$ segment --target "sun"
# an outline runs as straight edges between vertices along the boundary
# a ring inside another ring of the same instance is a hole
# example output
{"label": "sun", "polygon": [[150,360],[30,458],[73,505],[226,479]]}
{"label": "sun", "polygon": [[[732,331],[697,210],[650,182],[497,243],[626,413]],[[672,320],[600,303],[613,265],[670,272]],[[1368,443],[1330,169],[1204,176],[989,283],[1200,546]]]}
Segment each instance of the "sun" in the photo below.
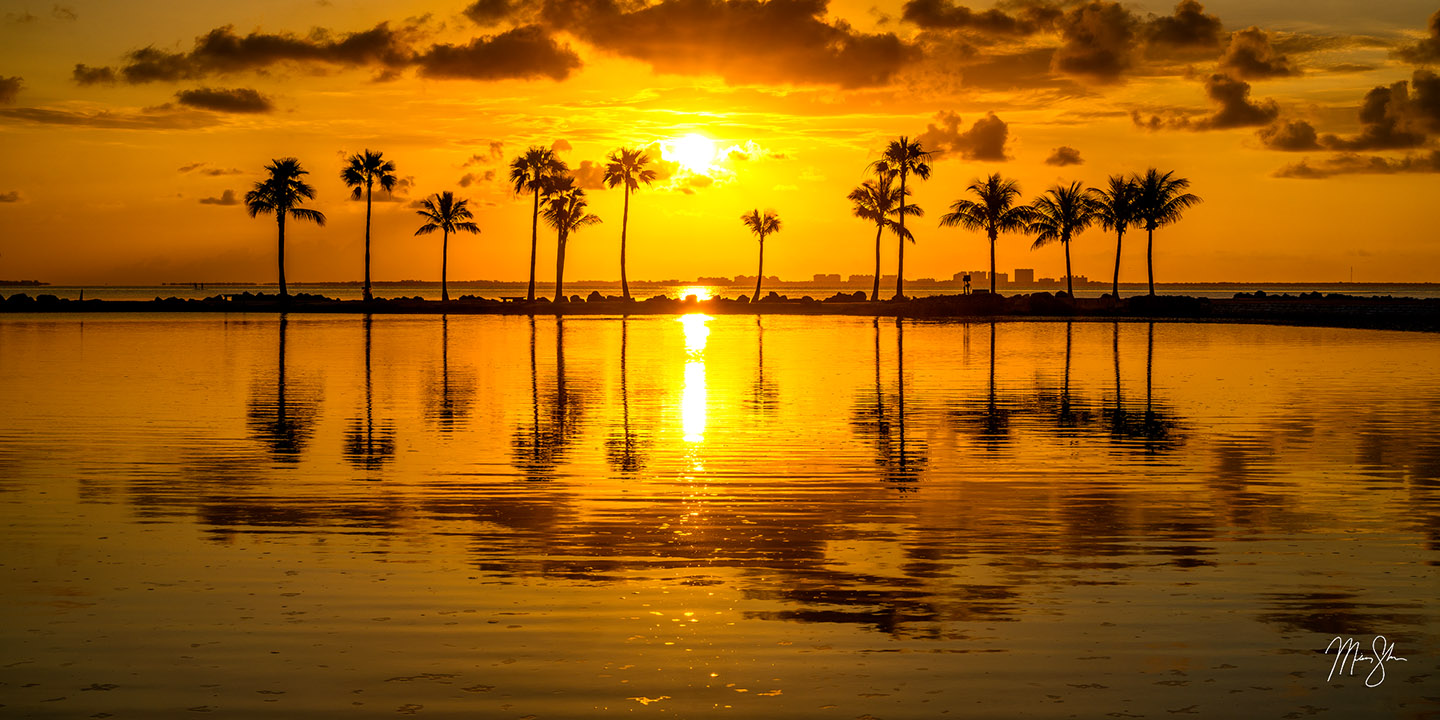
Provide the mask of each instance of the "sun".
{"label": "sun", "polygon": [[693,173],[702,174],[709,170],[716,154],[715,144],[712,140],[700,134],[691,133],[671,141],[664,149],[666,159],[678,162],[685,169]]}

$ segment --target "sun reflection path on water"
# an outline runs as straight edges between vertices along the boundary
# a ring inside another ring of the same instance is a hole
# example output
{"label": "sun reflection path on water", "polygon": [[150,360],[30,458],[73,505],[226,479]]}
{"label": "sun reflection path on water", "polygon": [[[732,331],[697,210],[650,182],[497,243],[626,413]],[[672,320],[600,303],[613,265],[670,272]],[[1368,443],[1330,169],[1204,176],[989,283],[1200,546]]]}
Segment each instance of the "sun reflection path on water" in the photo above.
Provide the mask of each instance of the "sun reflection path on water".
{"label": "sun reflection path on water", "polygon": [[710,332],[707,323],[713,318],[702,314],[687,314],[678,320],[683,326],[685,336],[686,360],[681,402],[682,427],[686,443],[697,445],[704,442],[708,397],[704,353]]}

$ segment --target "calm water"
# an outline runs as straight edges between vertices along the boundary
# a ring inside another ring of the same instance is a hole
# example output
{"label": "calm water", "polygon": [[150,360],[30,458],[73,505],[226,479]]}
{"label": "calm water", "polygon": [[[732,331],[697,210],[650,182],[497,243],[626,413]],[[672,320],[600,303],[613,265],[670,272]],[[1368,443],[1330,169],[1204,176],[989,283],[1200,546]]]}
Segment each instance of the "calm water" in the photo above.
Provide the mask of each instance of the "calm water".
{"label": "calm water", "polygon": [[[582,718],[611,715],[768,718],[1106,717],[1435,717],[1440,704],[1440,336],[1267,326],[1024,323],[968,324],[776,317],[517,318],[509,316],[5,316],[0,322],[0,715],[11,717],[345,716],[350,717]],[[1368,652],[1377,633],[1396,643],[1382,683],[1365,687],[1373,662],[1334,677],[1327,642],[1353,636]]]}

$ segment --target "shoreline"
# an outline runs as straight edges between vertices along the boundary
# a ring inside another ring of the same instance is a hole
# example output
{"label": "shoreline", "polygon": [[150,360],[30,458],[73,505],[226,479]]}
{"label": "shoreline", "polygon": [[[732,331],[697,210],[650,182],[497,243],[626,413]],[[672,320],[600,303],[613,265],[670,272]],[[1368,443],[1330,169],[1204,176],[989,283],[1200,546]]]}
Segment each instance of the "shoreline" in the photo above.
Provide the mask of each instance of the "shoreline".
{"label": "shoreline", "polygon": [[413,298],[377,298],[368,302],[296,293],[283,303],[279,296],[245,293],[199,299],[107,300],[72,300],[43,295],[34,298],[21,293],[0,301],[0,314],[99,312],[167,313],[171,312],[357,314],[614,315],[677,315],[686,313],[884,317],[921,319],[1153,321],[1172,322],[1223,322],[1440,332],[1440,298],[1355,297],[1346,295],[1238,293],[1235,298],[1215,299],[1179,295],[1135,296],[1115,302],[1111,297],[1070,299],[1063,294],[1038,293],[1008,296],[983,294],[934,296],[869,302],[860,294],[839,293],[823,300],[786,298],[773,293],[757,302],[718,297],[705,300],[661,298],[630,302],[593,293],[587,298],[555,303],[543,298],[533,302],[493,300],[468,295],[448,301]]}

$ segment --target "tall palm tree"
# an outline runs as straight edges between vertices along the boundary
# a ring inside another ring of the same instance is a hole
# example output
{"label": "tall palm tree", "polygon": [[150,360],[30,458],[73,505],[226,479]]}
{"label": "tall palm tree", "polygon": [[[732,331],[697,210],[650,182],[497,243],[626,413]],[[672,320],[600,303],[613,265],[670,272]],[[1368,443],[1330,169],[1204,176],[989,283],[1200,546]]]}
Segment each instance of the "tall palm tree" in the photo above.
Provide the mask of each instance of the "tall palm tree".
{"label": "tall palm tree", "polygon": [[601,218],[588,213],[588,204],[584,190],[574,185],[574,179],[567,176],[552,180],[546,194],[545,207],[542,213],[548,224],[557,230],[557,258],[555,302],[560,302],[563,297],[563,279],[566,248],[570,234],[586,226],[601,223]]}
{"label": "tall palm tree", "polygon": [[900,238],[913,240],[913,234],[903,228],[903,224],[892,218],[904,215],[923,216],[923,209],[916,205],[902,203],[901,189],[893,185],[895,174],[882,172],[875,180],[866,180],[846,197],[853,202],[853,213],[855,217],[875,223],[877,227],[875,246],[875,268],[873,289],[870,297],[872,301],[879,301],[879,285],[881,273],[881,236],[884,229],[889,228]]}
{"label": "tall palm tree", "polygon": [[366,213],[363,299],[367,301],[372,300],[370,269],[370,259],[371,211],[373,187],[377,182],[386,193],[392,191],[397,183],[394,163],[383,160],[382,152],[373,152],[367,149],[361,154],[350,155],[340,176],[347,186],[353,188],[352,197],[355,199],[366,198]]}
{"label": "tall palm tree", "polygon": [[1112,282],[1112,297],[1119,301],[1118,284],[1123,236],[1131,223],[1138,221],[1136,203],[1138,188],[1132,179],[1117,174],[1109,177],[1106,188],[1090,188],[1089,192],[1094,202],[1098,220],[1105,229],[1115,231],[1117,237],[1115,266]]}
{"label": "tall palm tree", "polygon": [[948,227],[959,226],[969,230],[984,230],[988,237],[990,249],[990,293],[996,293],[996,269],[995,250],[998,234],[1005,232],[1021,231],[1030,219],[1032,211],[1028,206],[1014,204],[1021,192],[1017,181],[1005,179],[997,172],[982,180],[975,178],[966,190],[975,196],[978,200],[960,199],[951,204],[951,212],[941,216],[940,225]]}
{"label": "tall palm tree", "polygon": [[1074,299],[1069,245],[1073,237],[1089,227],[1096,219],[1095,203],[1078,180],[1068,186],[1056,185],[1032,203],[1031,217],[1025,231],[1037,235],[1031,249],[1036,249],[1058,240],[1065,249],[1067,293]]}
{"label": "tall palm tree", "polygon": [[527,299],[532,302],[535,298],[535,271],[538,242],[538,221],[540,210],[540,197],[546,186],[553,178],[563,176],[568,170],[566,164],[554,154],[552,149],[537,145],[529,147],[524,154],[517,157],[511,162],[509,179],[513,186],[515,194],[519,195],[527,191],[533,193],[532,228],[532,241],[529,283]]}
{"label": "tall palm tree", "polygon": [[1138,175],[1133,179],[1137,186],[1136,215],[1142,221],[1147,232],[1147,264],[1149,283],[1149,295],[1154,297],[1153,246],[1153,231],[1159,227],[1177,222],[1186,209],[1203,201],[1200,197],[1184,191],[1190,184],[1189,179],[1172,177],[1173,171],[1161,174],[1156,168],[1150,168],[1143,177]]}
{"label": "tall palm tree", "polygon": [[879,174],[896,174],[900,179],[900,209],[898,215],[899,229],[896,235],[900,237],[897,271],[897,289],[896,298],[903,298],[903,261],[905,241],[904,223],[906,198],[908,194],[906,187],[908,176],[913,174],[922,180],[927,179],[931,173],[930,161],[932,153],[925,151],[919,141],[912,141],[908,137],[902,136],[887,145],[879,160],[872,163],[870,168]]}
{"label": "tall palm tree", "polygon": [[604,181],[609,188],[624,184],[624,208],[622,216],[622,229],[620,251],[620,263],[623,299],[627,301],[631,300],[626,272],[626,239],[628,224],[628,205],[631,192],[639,188],[640,182],[650,186],[657,178],[656,171],[647,167],[651,158],[642,150],[625,148],[621,148],[608,155],[604,176]]}
{"label": "tall palm tree", "polygon": [[455,198],[452,192],[446,191],[434,195],[422,201],[421,208],[416,214],[427,219],[427,223],[419,228],[414,235],[430,234],[438,229],[442,231],[442,301],[449,301],[447,282],[448,250],[448,234],[461,231],[477,234],[481,232],[477,225],[471,222],[473,215],[467,206],[468,200]]}
{"label": "tall palm tree", "polygon": [[759,237],[759,264],[755,294],[751,299],[752,303],[759,301],[761,289],[761,282],[763,278],[763,251],[765,236],[781,231],[781,220],[773,210],[766,210],[763,214],[757,209],[741,215],[741,222]]}
{"label": "tall palm tree", "polygon": [[267,179],[257,182],[252,190],[245,195],[245,205],[251,218],[263,214],[276,214],[278,229],[278,275],[279,289],[282,301],[288,299],[285,271],[285,221],[287,216],[324,226],[326,218],[323,213],[312,209],[297,207],[305,201],[315,197],[314,188],[300,178],[309,172],[303,170],[296,158],[273,159],[264,169],[270,174]]}

